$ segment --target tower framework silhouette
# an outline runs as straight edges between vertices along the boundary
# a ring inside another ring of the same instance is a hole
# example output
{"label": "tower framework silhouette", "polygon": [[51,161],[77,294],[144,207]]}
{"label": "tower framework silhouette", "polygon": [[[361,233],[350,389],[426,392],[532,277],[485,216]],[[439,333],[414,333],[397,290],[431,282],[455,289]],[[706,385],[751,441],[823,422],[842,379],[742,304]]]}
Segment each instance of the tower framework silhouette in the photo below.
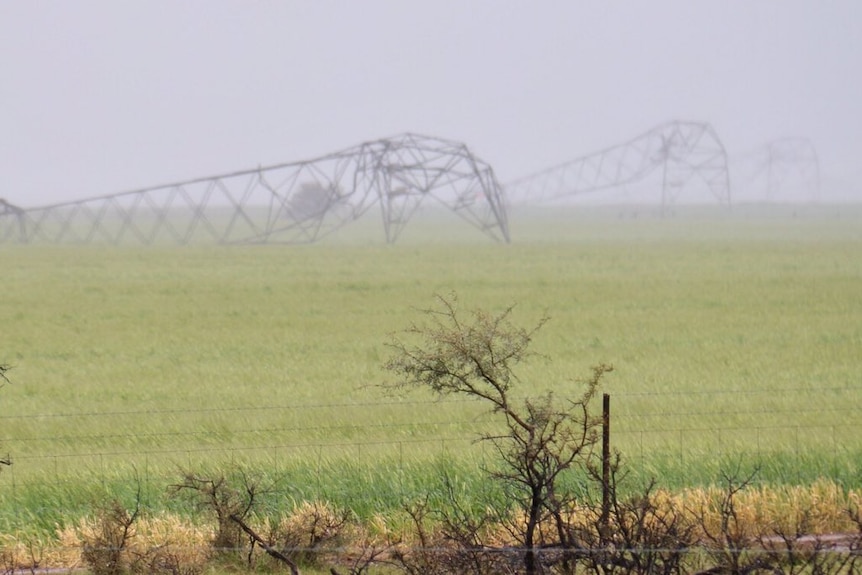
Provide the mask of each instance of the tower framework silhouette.
{"label": "tower framework silhouette", "polygon": [[510,237],[503,193],[490,165],[479,159],[462,143],[409,133],[376,140],[314,159],[216,175],[142,189],[27,209],[0,200],[0,241],[27,243],[173,243],[214,242],[224,244],[263,243],[307,243],[316,241],[354,221],[376,205],[380,209],[386,242],[395,242],[423,202],[434,199],[496,241],[508,242]]}

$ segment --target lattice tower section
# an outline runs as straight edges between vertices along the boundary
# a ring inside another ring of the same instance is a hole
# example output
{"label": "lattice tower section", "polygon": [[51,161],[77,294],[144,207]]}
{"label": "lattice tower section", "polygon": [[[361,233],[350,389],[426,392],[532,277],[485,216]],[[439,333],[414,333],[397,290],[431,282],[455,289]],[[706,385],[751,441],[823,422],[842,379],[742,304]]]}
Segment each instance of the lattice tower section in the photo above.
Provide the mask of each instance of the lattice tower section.
{"label": "lattice tower section", "polygon": [[380,208],[386,242],[395,242],[424,201],[437,201],[496,241],[509,242],[510,236],[503,192],[490,166],[473,155],[463,143],[409,133],[373,141],[315,159],[217,175],[148,188],[34,208],[22,208],[0,200],[0,242],[187,244],[207,241],[228,244],[314,242],[357,220],[376,205]]}
{"label": "lattice tower section", "polygon": [[706,185],[710,193],[721,203],[731,205],[730,181],[727,152],[715,131],[709,124],[697,122],[673,121],[658,126],[628,141],[520,178],[505,185],[507,196],[515,204],[541,204],[601,191],[636,182],[661,169],[662,177],[661,206],[673,203],[696,181]]}

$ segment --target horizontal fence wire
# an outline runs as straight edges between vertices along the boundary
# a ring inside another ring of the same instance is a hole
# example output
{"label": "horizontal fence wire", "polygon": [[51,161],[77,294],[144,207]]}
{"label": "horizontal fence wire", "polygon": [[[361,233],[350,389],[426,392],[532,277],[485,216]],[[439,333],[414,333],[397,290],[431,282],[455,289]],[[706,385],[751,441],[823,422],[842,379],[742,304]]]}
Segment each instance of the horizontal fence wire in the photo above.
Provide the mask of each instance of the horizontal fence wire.
{"label": "horizontal fence wire", "polygon": [[[0,413],[0,422],[11,420],[39,418],[108,417],[139,415],[179,414],[255,411],[299,411],[323,408],[327,409],[338,408],[355,409],[385,406],[403,406],[412,405],[425,406],[467,403],[476,403],[475,399],[450,397],[443,399],[389,400],[350,402],[331,402],[321,403],[248,405],[194,408],[122,410],[49,413]],[[862,385],[821,388],[804,387],[757,389],[737,389],[635,392],[612,393],[614,400],[649,397],[661,400],[670,397],[683,397],[762,395],[777,395],[795,393],[815,393],[819,395],[831,392],[862,392]],[[658,411],[645,414],[635,414],[644,417],[670,415],[678,414],[675,412]],[[511,394],[513,399],[522,400],[529,396]],[[767,413],[771,410],[758,410],[751,413]],[[858,409],[859,406],[851,407],[846,409]]]}
{"label": "horizontal fence wire", "polygon": [[[408,443],[420,443],[458,441],[478,441],[483,438],[478,434],[430,437],[426,438],[398,439],[304,441],[285,443],[260,443],[236,446],[195,446],[145,450],[108,450],[42,453],[36,454],[26,452],[26,444],[47,441],[61,441],[71,443],[83,440],[108,440],[113,439],[211,436],[213,432],[199,431],[183,431],[146,434],[131,434],[65,435],[0,439],[0,443],[14,442],[23,445],[24,450],[13,457],[17,461],[45,458],[68,458],[137,453],[163,454],[226,450],[234,451],[300,447],[359,447],[363,445],[396,445]],[[755,426],[704,426],[664,427],[660,429],[641,428],[636,430],[614,430],[613,437],[635,437],[642,438],[652,434],[679,435],[683,444],[691,441],[690,434],[697,433],[710,434],[720,440],[722,433],[742,432],[756,444],[767,432],[795,432],[784,437],[796,437],[797,432],[829,431],[828,435],[833,438],[840,431],[851,431],[862,430],[862,422],[854,424],[818,424],[804,425],[798,424]],[[381,424],[305,427],[261,428],[243,429],[230,432],[235,435],[279,433],[314,430],[318,431],[357,430],[374,428],[394,430],[402,428],[464,426],[475,425],[475,421],[454,421],[401,424]]]}
{"label": "horizontal fence wire", "polygon": [[[661,547],[645,546],[633,547],[617,546],[613,549],[617,554],[642,555],[653,553],[703,556],[704,553],[731,553],[744,554],[749,557],[763,556],[784,557],[806,553],[811,554],[811,549],[790,549],[755,547],[731,547],[701,544],[687,547]],[[858,545],[858,538],[853,533],[827,536],[808,536],[797,541],[788,536],[788,541],[803,545],[821,545],[817,549],[818,555],[860,555],[857,549],[850,550],[847,546],[851,544]],[[300,554],[326,556],[355,554],[364,548],[359,545],[333,545],[312,547],[290,545],[279,547],[279,551],[287,555]],[[388,544],[378,543],[376,549],[385,551],[394,549],[416,551],[432,554],[453,555],[453,546]],[[462,552],[466,554],[520,557],[526,552],[526,548],[512,547],[477,547]],[[221,553],[233,553],[244,556],[249,553],[249,547],[206,546],[206,550]],[[598,547],[596,548],[578,548],[574,551],[582,558],[592,556],[607,556],[608,548]],[[201,546],[171,544],[167,549],[172,552],[189,551],[201,551]],[[553,556],[559,555],[561,549],[536,547],[533,551],[537,557],[544,555]],[[128,550],[115,546],[87,545],[89,550],[106,552]],[[78,547],[69,547],[57,546],[55,550],[77,551]],[[758,570],[747,569],[743,572],[760,572]],[[258,548],[258,553],[263,554],[265,550]],[[769,542],[778,543],[783,540]]]}
{"label": "horizontal fence wire", "polygon": [[[123,464],[152,466],[160,460],[191,465],[200,462],[249,458],[286,464],[304,459],[368,462],[378,458],[399,472],[421,460],[428,460],[445,453],[468,454],[483,453],[480,438],[498,423],[479,401],[458,397],[431,400],[415,399],[264,404],[42,413],[7,412],[0,415],[0,448],[9,453],[13,464],[7,471],[17,488],[28,481],[43,481],[46,473],[58,483],[74,480],[83,473],[114,475]],[[679,466],[707,457],[743,453],[755,457],[783,457],[793,462],[817,454],[853,458],[862,454],[862,386],[819,388],[792,386],[784,388],[612,393],[611,444],[630,460],[641,464],[661,456]],[[772,398],[803,397],[803,401],[772,405],[751,399],[757,396]],[[383,409],[388,415],[386,420],[373,416]],[[807,401],[808,393],[819,401]]]}

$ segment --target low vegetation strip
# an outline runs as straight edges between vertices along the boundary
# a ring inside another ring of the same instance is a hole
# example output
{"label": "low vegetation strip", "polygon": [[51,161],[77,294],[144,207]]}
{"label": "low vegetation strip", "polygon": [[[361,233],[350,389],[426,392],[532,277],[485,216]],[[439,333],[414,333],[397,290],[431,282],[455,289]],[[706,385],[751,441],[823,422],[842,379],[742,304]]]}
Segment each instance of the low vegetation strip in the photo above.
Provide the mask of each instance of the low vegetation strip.
{"label": "low vegetation strip", "polygon": [[[568,520],[580,535],[577,544],[569,548],[547,545],[538,554],[557,568],[565,556],[571,558],[579,570],[604,566],[629,573],[654,573],[660,564],[670,573],[702,573],[712,569],[769,567],[775,572],[804,572],[815,567],[821,573],[853,573],[858,565],[862,541],[859,512],[862,495],[856,491],[846,494],[842,486],[822,481],[813,486],[778,489],[737,485],[675,492],[653,491],[646,500],[641,497],[617,501],[611,519],[615,536],[613,548],[602,542],[598,528],[599,510],[589,506],[574,506]],[[351,572],[387,573],[446,572],[518,572],[520,543],[512,538],[506,524],[486,524],[479,535],[483,544],[466,546],[464,541],[451,540],[453,516],[430,514],[420,498],[396,511],[363,520],[326,502],[286,503],[277,510],[259,509],[245,516],[242,521],[293,562],[302,573]],[[276,569],[279,561],[242,539],[230,540],[229,531],[219,535],[218,513],[210,506],[196,520],[184,515],[137,510],[133,501],[126,507],[106,499],[77,521],[48,534],[9,533],[0,538],[0,556],[4,572],[90,568],[91,573],[126,572],[155,573],[228,573],[247,566]],[[223,485],[247,492],[239,475]],[[488,571],[474,570],[483,564]]]}

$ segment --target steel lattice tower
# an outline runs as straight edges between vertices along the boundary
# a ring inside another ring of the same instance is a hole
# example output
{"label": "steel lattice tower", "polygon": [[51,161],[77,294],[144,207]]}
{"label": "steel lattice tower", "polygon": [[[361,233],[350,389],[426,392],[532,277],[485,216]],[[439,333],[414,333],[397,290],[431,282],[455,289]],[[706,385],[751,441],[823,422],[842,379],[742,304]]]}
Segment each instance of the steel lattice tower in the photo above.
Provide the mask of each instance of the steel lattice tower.
{"label": "steel lattice tower", "polygon": [[395,242],[422,202],[434,199],[497,241],[510,241],[503,191],[489,165],[473,155],[464,144],[410,133],[366,143],[318,158],[207,177],[131,191],[34,208],[22,208],[0,200],[0,241],[15,242],[89,243],[94,242],[151,244],[161,242],[184,244],[211,241],[224,244],[261,243],[312,243],[360,217],[376,204],[381,210],[386,242]]}
{"label": "steel lattice tower", "polygon": [[706,184],[714,197],[721,203],[730,205],[731,200],[728,161],[726,150],[712,127],[707,123],[675,121],[660,125],[626,142],[523,177],[506,184],[507,197],[514,202],[526,204],[539,204],[624,185],[641,180],[658,169],[662,169],[662,207],[674,202],[691,182],[696,179]]}

